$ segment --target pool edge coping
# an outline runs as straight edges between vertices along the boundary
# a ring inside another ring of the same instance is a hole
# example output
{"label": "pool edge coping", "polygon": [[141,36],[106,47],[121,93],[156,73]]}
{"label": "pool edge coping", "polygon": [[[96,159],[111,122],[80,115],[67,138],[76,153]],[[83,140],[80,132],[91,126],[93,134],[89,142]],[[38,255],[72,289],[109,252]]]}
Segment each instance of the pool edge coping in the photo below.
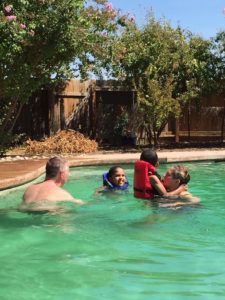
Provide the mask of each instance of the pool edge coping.
{"label": "pool edge coping", "polygon": [[[128,156],[127,153],[122,154],[123,158],[119,157],[116,153],[109,156],[111,157],[104,158],[84,157],[86,156],[72,158],[68,158],[70,165],[70,167],[89,166],[104,164],[108,165],[113,164],[127,164],[134,163],[138,159],[140,154],[138,153],[133,154],[132,157]],[[216,162],[225,161],[225,150],[223,154],[215,154],[215,151],[209,154],[208,152],[204,154],[203,150],[200,155],[190,155],[191,151],[188,152],[188,156],[183,152],[176,151],[176,156],[172,151],[173,155],[166,155],[163,153],[158,153],[160,163],[174,163],[204,161],[214,161]],[[31,171],[19,176],[15,176],[14,178],[9,178],[1,180],[0,187],[0,192],[20,186],[30,182],[34,180],[44,174],[45,168],[46,160],[43,160],[43,165],[35,170]]]}

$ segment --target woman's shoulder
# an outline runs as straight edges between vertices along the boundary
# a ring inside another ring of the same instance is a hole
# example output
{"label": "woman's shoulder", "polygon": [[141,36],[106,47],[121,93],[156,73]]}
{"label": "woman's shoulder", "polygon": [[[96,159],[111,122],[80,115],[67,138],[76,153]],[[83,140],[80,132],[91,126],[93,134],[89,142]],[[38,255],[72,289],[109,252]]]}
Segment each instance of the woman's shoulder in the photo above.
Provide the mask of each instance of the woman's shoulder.
{"label": "woman's shoulder", "polygon": [[196,204],[200,202],[200,199],[197,197],[193,195],[193,194],[188,191],[184,191],[180,193],[179,197],[183,200],[187,200],[189,202]]}

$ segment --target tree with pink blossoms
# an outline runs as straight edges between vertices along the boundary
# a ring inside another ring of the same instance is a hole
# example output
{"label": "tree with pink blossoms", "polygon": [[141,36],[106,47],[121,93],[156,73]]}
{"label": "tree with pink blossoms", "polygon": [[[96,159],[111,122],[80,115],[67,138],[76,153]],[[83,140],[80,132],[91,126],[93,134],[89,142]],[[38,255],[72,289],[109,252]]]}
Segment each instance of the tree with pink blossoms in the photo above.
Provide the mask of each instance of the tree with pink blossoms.
{"label": "tree with pink blossoms", "polygon": [[57,83],[63,80],[78,76],[85,77],[88,72],[97,66],[99,60],[104,59],[105,53],[109,51],[109,46],[116,32],[122,28],[120,21],[122,16],[114,9],[111,3],[103,0],[94,0],[89,2],[84,0],[74,0],[70,1],[64,0],[25,0],[21,1],[13,0],[9,2],[3,1],[0,10],[0,34],[1,38],[0,45],[0,144],[5,136],[11,131],[22,108],[32,94],[43,86],[49,86]]}

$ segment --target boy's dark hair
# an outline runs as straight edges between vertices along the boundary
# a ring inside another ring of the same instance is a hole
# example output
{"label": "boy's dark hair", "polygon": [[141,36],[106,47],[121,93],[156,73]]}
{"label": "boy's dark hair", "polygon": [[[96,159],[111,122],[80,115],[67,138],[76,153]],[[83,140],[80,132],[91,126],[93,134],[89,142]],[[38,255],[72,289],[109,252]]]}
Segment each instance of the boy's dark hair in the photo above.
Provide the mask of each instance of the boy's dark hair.
{"label": "boy's dark hair", "polygon": [[141,153],[140,160],[141,160],[145,161],[153,165],[154,167],[158,161],[158,156],[156,152],[152,149],[146,149]]}
{"label": "boy's dark hair", "polygon": [[54,158],[50,158],[46,164],[46,179],[51,179],[55,178],[58,174],[58,173],[63,171],[65,170],[65,166],[67,162],[66,160],[60,157],[52,157]]}

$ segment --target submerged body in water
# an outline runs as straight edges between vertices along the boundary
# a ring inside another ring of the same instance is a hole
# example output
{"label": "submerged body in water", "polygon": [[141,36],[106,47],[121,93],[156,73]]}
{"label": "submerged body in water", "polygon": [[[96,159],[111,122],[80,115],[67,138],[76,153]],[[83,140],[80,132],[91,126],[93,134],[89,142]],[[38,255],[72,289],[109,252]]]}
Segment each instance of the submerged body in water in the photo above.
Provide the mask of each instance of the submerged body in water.
{"label": "submerged body in water", "polygon": [[[71,202],[77,204],[84,204],[83,200],[76,199],[68,192],[62,188],[67,181],[69,176],[69,165],[68,161],[60,157],[53,157],[48,160],[46,164],[46,176],[44,181],[39,183],[30,185],[26,190],[23,195],[23,201],[20,207],[21,211],[48,211],[56,210],[57,208],[56,202],[60,202],[64,201]],[[51,208],[55,206],[55,209]],[[50,203],[54,203],[53,205]]]}

